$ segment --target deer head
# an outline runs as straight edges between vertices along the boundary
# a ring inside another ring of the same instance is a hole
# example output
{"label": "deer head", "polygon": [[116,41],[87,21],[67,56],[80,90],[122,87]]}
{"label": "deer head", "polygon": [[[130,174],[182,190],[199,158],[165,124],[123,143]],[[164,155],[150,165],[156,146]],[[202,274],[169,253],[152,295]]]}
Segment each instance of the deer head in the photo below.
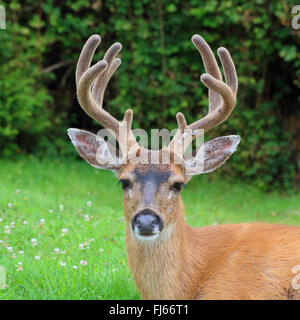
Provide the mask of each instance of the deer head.
{"label": "deer head", "polygon": [[[79,103],[86,113],[114,135],[120,145],[118,150],[103,139],[89,132],[77,129],[69,129],[68,134],[77,151],[91,165],[100,169],[108,169],[114,172],[122,185],[123,193],[124,211],[128,229],[137,240],[147,241],[167,237],[174,225],[184,219],[184,213],[179,191],[190,179],[193,175],[199,174],[197,158],[199,154],[204,154],[204,160],[200,173],[210,172],[223,165],[235,150],[240,141],[240,137],[235,135],[220,137],[204,143],[197,148],[195,157],[185,154],[186,148],[199,133],[201,128],[206,132],[226,120],[235,107],[238,83],[234,64],[228,51],[224,48],[219,48],[218,52],[224,71],[226,83],[222,81],[222,76],[215,58],[210,48],[201,36],[193,35],[192,41],[202,56],[206,73],[201,76],[201,80],[209,90],[209,112],[205,117],[188,125],[183,114],[179,112],[176,116],[178,125],[178,130],[171,142],[160,150],[148,150],[138,144],[131,130],[133,113],[130,109],[126,111],[122,121],[117,120],[102,108],[103,98],[105,89],[111,77],[121,63],[120,59],[116,57],[121,49],[121,43],[114,43],[107,51],[103,59],[94,65],[90,66],[93,55],[101,40],[100,36],[92,35],[88,40],[82,50],[77,66],[76,75],[77,95]],[[170,159],[169,163],[163,163],[166,158]],[[157,160],[154,164],[153,158]]]}

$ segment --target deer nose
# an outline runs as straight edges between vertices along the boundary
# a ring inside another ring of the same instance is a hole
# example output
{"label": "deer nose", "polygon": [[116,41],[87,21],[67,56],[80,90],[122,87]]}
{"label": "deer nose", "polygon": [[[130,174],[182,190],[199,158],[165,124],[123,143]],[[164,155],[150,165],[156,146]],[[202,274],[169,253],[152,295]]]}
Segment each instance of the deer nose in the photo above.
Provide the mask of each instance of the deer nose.
{"label": "deer nose", "polygon": [[145,209],[135,215],[132,220],[132,230],[144,236],[150,236],[156,234],[163,229],[163,224],[162,220],[158,214],[157,214],[153,211],[149,209]]}

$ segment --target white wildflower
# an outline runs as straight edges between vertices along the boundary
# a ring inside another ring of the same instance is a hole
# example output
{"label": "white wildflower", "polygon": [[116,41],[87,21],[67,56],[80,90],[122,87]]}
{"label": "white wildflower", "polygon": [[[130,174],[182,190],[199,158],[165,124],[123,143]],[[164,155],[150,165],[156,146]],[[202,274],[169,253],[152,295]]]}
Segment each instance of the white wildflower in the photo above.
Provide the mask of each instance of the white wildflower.
{"label": "white wildflower", "polygon": [[17,271],[23,271],[25,269],[21,266],[23,265],[19,265],[18,267],[17,265]]}
{"label": "white wildflower", "polygon": [[86,266],[87,265],[87,261],[85,260],[81,260],[80,263],[81,265]]}

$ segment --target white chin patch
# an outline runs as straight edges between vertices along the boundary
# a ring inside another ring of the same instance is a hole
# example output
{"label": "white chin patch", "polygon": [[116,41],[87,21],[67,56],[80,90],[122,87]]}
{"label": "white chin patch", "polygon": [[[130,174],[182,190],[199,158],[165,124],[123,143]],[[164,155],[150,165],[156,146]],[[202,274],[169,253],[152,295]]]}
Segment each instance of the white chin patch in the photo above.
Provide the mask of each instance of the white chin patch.
{"label": "white chin patch", "polygon": [[134,233],[135,237],[140,240],[143,241],[152,241],[158,238],[159,236],[159,232],[156,233],[152,235],[148,236],[144,236],[135,232]]}

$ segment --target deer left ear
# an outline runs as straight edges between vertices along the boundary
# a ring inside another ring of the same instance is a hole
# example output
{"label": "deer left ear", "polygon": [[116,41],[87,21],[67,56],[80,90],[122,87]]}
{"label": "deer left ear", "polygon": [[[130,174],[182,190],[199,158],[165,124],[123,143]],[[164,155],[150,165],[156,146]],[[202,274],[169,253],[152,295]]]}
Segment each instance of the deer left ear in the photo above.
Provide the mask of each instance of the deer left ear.
{"label": "deer left ear", "polygon": [[68,129],[68,134],[73,144],[80,155],[84,160],[92,166],[101,169],[107,169],[116,172],[120,168],[121,164],[120,160],[117,156],[117,150],[111,145],[107,142],[101,137],[87,131],[73,128]]}
{"label": "deer left ear", "polygon": [[223,165],[230,157],[236,150],[241,138],[237,135],[231,135],[229,136],[219,137],[204,143],[197,151],[195,157],[191,157],[185,160],[184,167],[185,165],[185,170],[186,180],[189,181],[193,175],[203,174],[206,173],[211,172]]}

